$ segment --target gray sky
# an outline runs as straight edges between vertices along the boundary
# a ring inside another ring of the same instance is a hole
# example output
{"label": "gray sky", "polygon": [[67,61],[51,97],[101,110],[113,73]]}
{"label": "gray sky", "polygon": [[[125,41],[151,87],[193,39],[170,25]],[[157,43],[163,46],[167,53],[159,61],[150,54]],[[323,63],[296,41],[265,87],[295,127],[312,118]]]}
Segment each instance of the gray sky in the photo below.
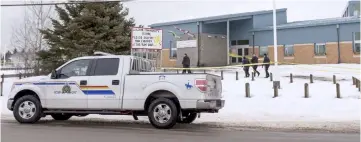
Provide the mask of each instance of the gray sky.
{"label": "gray sky", "polygon": [[[123,4],[130,10],[130,16],[135,18],[136,24],[149,25],[154,23],[171,21],[218,15],[266,10],[272,10],[272,0],[139,0],[135,1],[129,2]],[[305,20],[320,19],[325,18],[340,17],[345,8],[348,0],[276,0],[276,8],[287,8],[287,14],[288,22]],[[22,22],[24,14],[24,7],[1,7],[1,51],[3,51],[5,46],[11,48],[10,41],[13,28],[18,28]],[[23,1],[1,0],[1,3],[18,3]],[[44,0],[48,2],[53,2],[51,1]]]}

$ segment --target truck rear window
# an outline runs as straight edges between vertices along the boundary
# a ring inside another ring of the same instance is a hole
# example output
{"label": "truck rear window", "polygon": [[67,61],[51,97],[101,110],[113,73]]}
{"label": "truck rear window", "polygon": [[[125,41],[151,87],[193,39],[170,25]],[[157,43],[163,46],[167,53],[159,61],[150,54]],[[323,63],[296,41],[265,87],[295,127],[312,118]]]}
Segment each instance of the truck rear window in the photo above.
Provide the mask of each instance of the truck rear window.
{"label": "truck rear window", "polygon": [[119,62],[119,58],[104,58],[102,59],[97,59],[94,74],[95,76],[106,75],[116,75],[118,74]]}

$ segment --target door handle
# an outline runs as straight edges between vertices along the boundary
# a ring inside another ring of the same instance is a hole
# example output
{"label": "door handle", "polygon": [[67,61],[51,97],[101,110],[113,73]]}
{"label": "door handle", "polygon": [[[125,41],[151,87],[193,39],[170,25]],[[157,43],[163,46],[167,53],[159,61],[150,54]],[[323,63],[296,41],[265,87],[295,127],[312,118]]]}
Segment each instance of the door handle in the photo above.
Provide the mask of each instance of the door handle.
{"label": "door handle", "polygon": [[112,80],[112,85],[119,85],[120,81],[118,80]]}
{"label": "door handle", "polygon": [[81,80],[80,83],[80,85],[87,85],[87,81],[85,80]]}

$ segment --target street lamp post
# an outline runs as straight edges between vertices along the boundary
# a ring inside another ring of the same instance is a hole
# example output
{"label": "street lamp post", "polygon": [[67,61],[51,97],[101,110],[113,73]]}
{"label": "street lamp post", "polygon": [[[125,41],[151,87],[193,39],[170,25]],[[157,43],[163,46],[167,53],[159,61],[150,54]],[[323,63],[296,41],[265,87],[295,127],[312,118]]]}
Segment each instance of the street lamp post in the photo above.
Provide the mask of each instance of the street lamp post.
{"label": "street lamp post", "polygon": [[277,87],[281,86],[280,85],[280,80],[278,64],[278,52],[277,35],[277,31],[276,24],[277,26],[276,17],[276,4],[275,0],[273,0],[273,29],[274,45],[274,65],[275,63],[273,74],[274,79],[273,83],[274,85],[272,86]]}

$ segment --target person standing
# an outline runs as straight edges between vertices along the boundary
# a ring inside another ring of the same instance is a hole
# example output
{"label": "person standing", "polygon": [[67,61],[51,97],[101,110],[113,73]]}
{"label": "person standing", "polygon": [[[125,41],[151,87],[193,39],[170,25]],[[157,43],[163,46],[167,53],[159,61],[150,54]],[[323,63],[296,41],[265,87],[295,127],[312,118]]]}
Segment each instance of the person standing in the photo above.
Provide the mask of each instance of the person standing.
{"label": "person standing", "polygon": [[266,55],[268,54],[264,54],[264,58],[263,63],[265,64],[262,65],[262,69],[264,65],[265,67],[266,77],[264,78],[268,78],[269,76],[269,74],[268,70],[270,65],[270,60],[268,56]]}
{"label": "person standing", "polygon": [[245,73],[246,76],[244,77],[247,78],[250,76],[249,72],[249,68],[248,64],[250,64],[250,63],[249,59],[244,56],[242,62],[243,65],[247,65],[243,67],[243,69]]}
{"label": "person standing", "polygon": [[183,69],[182,73],[185,74],[188,70],[188,73],[191,73],[190,68],[189,70],[190,66],[190,59],[187,54],[184,54],[184,56],[182,62],[183,68],[189,68],[187,69]]}
{"label": "person standing", "polygon": [[251,60],[252,65],[253,64],[257,64],[252,66],[253,68],[254,73],[253,71],[254,76],[255,76],[257,72],[258,76],[261,74],[257,71],[258,65],[257,66],[258,62],[258,58],[254,53],[253,56]]}

